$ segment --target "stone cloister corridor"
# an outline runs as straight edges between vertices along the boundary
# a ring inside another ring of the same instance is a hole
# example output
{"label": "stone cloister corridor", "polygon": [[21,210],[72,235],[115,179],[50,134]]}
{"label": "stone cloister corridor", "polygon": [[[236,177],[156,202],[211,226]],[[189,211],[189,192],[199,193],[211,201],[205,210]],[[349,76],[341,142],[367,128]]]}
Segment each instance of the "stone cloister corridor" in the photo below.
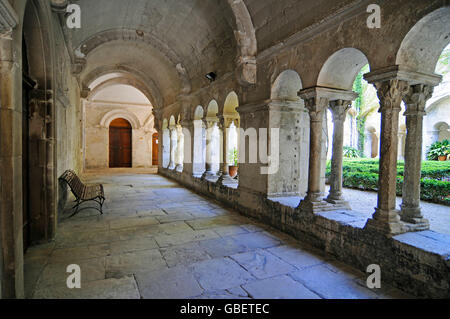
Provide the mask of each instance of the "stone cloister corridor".
{"label": "stone cloister corridor", "polygon": [[[450,291],[450,3],[446,0],[0,0],[0,299],[283,299],[449,299]],[[79,205],[99,205],[78,211]]]}
{"label": "stone cloister corridor", "polygon": [[[105,204],[105,214],[100,217],[97,211],[88,208],[72,219],[68,219],[70,209],[63,216],[57,236],[53,243],[31,248],[25,256],[26,293],[29,298],[80,298],[84,299],[101,298],[161,299],[230,298],[284,299],[349,298],[411,298],[407,295],[389,286],[375,292],[367,288],[365,274],[330,257],[272,228],[245,217],[209,199],[200,196],[165,178],[155,175],[128,175],[120,174],[103,176],[89,175],[87,181],[103,183],[109,198]],[[79,264],[82,270],[82,289],[69,291],[66,286],[66,267],[70,264]]]}

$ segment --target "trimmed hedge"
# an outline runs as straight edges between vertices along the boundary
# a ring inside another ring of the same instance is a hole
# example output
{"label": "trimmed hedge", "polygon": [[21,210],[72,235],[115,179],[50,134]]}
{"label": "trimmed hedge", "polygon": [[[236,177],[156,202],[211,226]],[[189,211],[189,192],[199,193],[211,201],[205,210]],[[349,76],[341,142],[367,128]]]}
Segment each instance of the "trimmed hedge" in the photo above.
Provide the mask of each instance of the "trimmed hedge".
{"label": "trimmed hedge", "polygon": [[[450,176],[450,161],[446,162],[424,162],[422,168],[421,191],[421,199],[424,200],[442,204],[450,205],[450,182],[440,180]],[[373,160],[363,159],[361,160],[344,160],[343,171],[343,183],[344,187],[373,191],[378,191],[378,180],[379,164],[378,160]],[[400,196],[402,195],[404,163],[399,161],[398,165],[397,188],[397,195]],[[327,170],[327,178],[330,174],[330,163],[328,163]]]}

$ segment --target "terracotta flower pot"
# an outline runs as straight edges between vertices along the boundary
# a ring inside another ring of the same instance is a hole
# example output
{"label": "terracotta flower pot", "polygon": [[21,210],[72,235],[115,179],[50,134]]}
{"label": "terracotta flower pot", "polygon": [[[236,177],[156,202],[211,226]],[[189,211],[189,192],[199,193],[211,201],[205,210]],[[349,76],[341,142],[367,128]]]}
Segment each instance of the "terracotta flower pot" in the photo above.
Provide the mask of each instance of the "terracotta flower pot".
{"label": "terracotta flower pot", "polygon": [[446,161],[447,160],[447,156],[439,156],[438,159],[440,161]]}
{"label": "terracotta flower pot", "polygon": [[229,174],[231,178],[235,178],[237,175],[238,171],[238,167],[236,166],[229,166]]}

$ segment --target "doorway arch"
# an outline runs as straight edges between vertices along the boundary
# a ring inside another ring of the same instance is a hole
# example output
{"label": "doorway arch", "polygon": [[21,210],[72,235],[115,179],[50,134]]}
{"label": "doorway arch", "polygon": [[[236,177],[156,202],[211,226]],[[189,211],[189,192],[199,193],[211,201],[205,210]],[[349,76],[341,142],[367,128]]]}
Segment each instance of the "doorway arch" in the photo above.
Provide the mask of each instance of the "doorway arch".
{"label": "doorway arch", "polygon": [[119,118],[112,121],[109,127],[109,168],[132,168],[132,127],[129,121],[123,118]]}

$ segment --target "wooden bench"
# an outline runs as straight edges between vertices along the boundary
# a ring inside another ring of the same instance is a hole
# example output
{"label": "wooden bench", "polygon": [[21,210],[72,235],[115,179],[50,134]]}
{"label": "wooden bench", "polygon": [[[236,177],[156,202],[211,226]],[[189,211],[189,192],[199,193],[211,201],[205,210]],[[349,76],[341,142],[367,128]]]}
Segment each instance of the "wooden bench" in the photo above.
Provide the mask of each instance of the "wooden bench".
{"label": "wooden bench", "polygon": [[67,183],[70,188],[76,199],[76,205],[71,209],[75,209],[75,211],[70,217],[74,216],[78,213],[80,205],[85,202],[94,201],[100,205],[100,209],[94,208],[103,214],[103,205],[105,201],[105,197],[104,192],[103,185],[99,184],[93,185],[87,185],[83,184],[79,177],[77,176],[75,172],[71,170],[67,170],[59,179]]}

